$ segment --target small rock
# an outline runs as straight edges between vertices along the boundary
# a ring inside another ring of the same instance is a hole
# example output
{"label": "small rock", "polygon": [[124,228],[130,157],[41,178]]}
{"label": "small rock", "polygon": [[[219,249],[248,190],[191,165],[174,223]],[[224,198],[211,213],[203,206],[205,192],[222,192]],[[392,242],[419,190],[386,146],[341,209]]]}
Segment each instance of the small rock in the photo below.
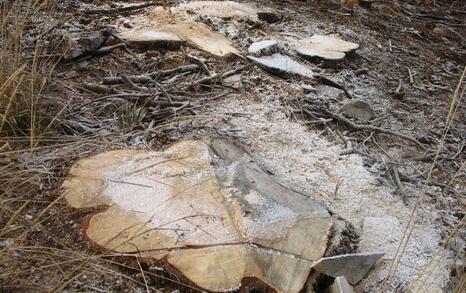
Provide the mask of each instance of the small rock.
{"label": "small rock", "polygon": [[341,109],[342,112],[351,117],[353,117],[359,120],[364,121],[368,121],[376,116],[376,114],[369,104],[363,101],[357,100],[353,101],[351,101],[345,104]]}
{"label": "small rock", "polygon": [[248,52],[252,55],[257,56],[268,55],[272,55],[273,53],[277,53],[279,49],[278,43],[276,41],[272,40],[265,40],[257,42],[250,44],[252,45],[248,48]]}
{"label": "small rock", "polygon": [[161,48],[173,50],[179,49],[184,42],[180,37],[173,33],[160,31],[150,30],[138,30],[134,31],[130,31],[126,32],[120,34],[120,37],[131,44],[142,47],[147,48]]}
{"label": "small rock", "polygon": [[344,276],[340,276],[340,277],[335,278],[334,282],[330,288],[329,293],[354,293],[353,287],[350,285]]}
{"label": "small rock", "polygon": [[384,253],[363,253],[359,254],[350,254],[334,256],[334,257],[323,258],[316,263],[313,267],[315,270],[324,274],[334,277],[345,276],[349,283],[354,285],[364,278],[370,270],[381,257],[385,255]]}
{"label": "small rock", "polygon": [[288,56],[282,55],[277,53],[270,56],[257,57],[251,56],[247,56],[251,61],[271,74],[283,76],[290,75],[297,75],[309,78],[313,78],[314,74],[311,68],[308,67],[299,63]]}
{"label": "small rock", "polygon": [[280,21],[281,20],[281,16],[275,11],[272,9],[262,9],[257,12],[257,17],[261,20],[265,21],[269,23],[275,23]]}

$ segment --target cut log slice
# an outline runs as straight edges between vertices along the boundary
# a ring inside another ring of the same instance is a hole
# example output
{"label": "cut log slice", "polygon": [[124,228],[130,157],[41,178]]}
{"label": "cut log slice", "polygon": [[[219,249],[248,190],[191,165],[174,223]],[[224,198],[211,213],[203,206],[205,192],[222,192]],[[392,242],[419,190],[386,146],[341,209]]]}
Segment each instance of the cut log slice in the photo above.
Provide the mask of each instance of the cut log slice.
{"label": "cut log slice", "polygon": [[318,58],[330,61],[337,61],[341,60],[345,58],[346,53],[351,52],[359,48],[359,45],[355,43],[345,41],[335,37],[319,35],[313,35],[311,38],[302,40],[297,42],[294,47],[297,52],[302,56],[309,59],[313,59]]}
{"label": "cut log slice", "polygon": [[104,205],[108,208],[91,216],[85,231],[88,239],[103,249],[120,253],[135,254],[174,267],[180,275],[202,289],[217,292],[231,291],[239,288],[252,279],[256,279],[278,292],[298,292],[302,289],[313,264],[323,256],[327,245],[332,219],[326,208],[315,201],[281,185],[265,172],[240,148],[226,140],[216,140],[209,144],[199,141],[185,141],[175,144],[164,151],[122,150],[110,151],[80,160],[73,165],[63,186],[67,201],[73,208],[83,208]]}

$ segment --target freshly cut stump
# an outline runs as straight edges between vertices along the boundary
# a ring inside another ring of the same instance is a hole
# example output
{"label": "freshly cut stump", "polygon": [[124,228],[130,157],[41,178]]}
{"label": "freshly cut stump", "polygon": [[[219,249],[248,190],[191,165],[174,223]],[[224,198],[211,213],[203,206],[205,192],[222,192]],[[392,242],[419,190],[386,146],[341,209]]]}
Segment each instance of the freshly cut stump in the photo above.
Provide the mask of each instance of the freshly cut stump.
{"label": "freshly cut stump", "polygon": [[191,46],[210,53],[213,55],[223,57],[240,53],[237,49],[233,47],[232,42],[221,34],[214,32],[205,24],[194,22],[187,22],[183,23],[179,23],[148,26],[142,29],[138,29],[121,33],[120,36],[127,41],[136,46],[147,48],[161,48],[173,50],[178,49],[185,43]]}
{"label": "freshly cut stump", "polygon": [[187,3],[181,4],[171,9],[176,14],[180,12],[184,12],[189,11],[189,12],[204,16],[211,16],[223,18],[228,18],[235,17],[245,19],[258,20],[257,12],[257,8],[254,4],[246,3],[240,3],[233,1],[193,1]]}
{"label": "freshly cut stump", "polygon": [[309,59],[316,59],[314,58],[323,59],[329,61],[336,61],[343,60],[347,53],[351,52],[358,49],[359,45],[355,43],[345,41],[335,37],[330,36],[318,35],[313,35],[311,38],[302,40],[300,41],[294,46],[296,51],[302,56]]}
{"label": "freshly cut stump", "polygon": [[196,22],[184,22],[186,23],[167,24],[156,27],[162,31],[174,33],[180,38],[185,41],[191,46],[210,53],[215,56],[224,57],[232,55],[239,55],[240,53],[235,47],[234,49],[232,42],[221,34],[214,32],[205,24]]}
{"label": "freshly cut stump", "polygon": [[326,208],[313,200],[289,189],[276,182],[272,176],[265,172],[240,148],[226,140],[218,139],[209,144],[201,141],[182,141],[163,151],[137,150],[113,150],[80,160],[73,165],[63,186],[67,201],[73,208],[86,208],[100,206],[108,206],[101,212],[94,214],[87,225],[85,233],[90,240],[103,249],[121,253],[137,254],[175,268],[180,275],[202,289],[212,291],[230,291],[256,283],[265,284],[278,292],[297,292],[302,289],[313,264],[323,256],[327,245],[332,219]]}

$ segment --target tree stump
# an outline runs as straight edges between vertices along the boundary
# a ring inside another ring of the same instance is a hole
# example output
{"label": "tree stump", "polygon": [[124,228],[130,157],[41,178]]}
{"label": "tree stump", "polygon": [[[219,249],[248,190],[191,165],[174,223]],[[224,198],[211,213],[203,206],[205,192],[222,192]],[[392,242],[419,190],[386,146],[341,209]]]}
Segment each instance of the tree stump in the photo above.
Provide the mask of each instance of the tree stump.
{"label": "tree stump", "polygon": [[63,185],[66,199],[71,206],[78,209],[101,206],[106,207],[91,217],[84,231],[88,239],[103,249],[124,254],[136,254],[141,257],[175,269],[179,275],[201,289],[218,292],[230,291],[249,286],[253,283],[263,285],[278,292],[298,292],[302,289],[313,263],[324,255],[327,245],[332,219],[326,208],[317,202],[276,182],[272,176],[263,170],[239,147],[229,141],[218,139],[209,143],[198,141],[182,141],[162,151],[140,150],[113,150],[76,161]]}

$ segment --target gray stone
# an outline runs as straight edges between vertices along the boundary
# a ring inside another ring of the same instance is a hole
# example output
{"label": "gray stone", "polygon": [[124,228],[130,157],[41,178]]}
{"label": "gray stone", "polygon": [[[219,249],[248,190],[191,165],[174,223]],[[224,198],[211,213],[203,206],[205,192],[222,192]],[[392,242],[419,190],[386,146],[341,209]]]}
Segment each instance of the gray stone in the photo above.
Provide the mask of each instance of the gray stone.
{"label": "gray stone", "polygon": [[277,53],[270,56],[257,57],[251,56],[247,56],[251,61],[266,71],[272,74],[281,76],[292,75],[298,75],[303,77],[312,78],[315,76],[311,68],[308,67],[299,63],[288,56],[282,55]]}
{"label": "gray stone", "polygon": [[330,288],[329,293],[354,293],[353,287],[350,285],[344,276],[340,276],[340,277],[335,278],[334,282]]}
{"label": "gray stone", "polygon": [[251,55],[258,56],[267,55],[271,55],[278,52],[279,50],[279,46],[277,42],[273,40],[264,40],[262,41],[256,42],[250,45],[249,49],[248,47],[248,51]]}
{"label": "gray stone", "polygon": [[375,117],[376,117],[376,113],[374,111],[368,103],[360,100],[354,100],[356,101],[351,101],[347,103],[342,107],[341,111],[348,116],[355,118],[362,121],[368,121]]}
{"label": "gray stone", "polygon": [[384,253],[363,253],[359,254],[350,254],[335,256],[333,257],[323,258],[316,263],[313,267],[313,269],[324,274],[334,277],[345,276],[349,283],[355,285],[366,276],[369,271],[382,256],[384,256]]}

